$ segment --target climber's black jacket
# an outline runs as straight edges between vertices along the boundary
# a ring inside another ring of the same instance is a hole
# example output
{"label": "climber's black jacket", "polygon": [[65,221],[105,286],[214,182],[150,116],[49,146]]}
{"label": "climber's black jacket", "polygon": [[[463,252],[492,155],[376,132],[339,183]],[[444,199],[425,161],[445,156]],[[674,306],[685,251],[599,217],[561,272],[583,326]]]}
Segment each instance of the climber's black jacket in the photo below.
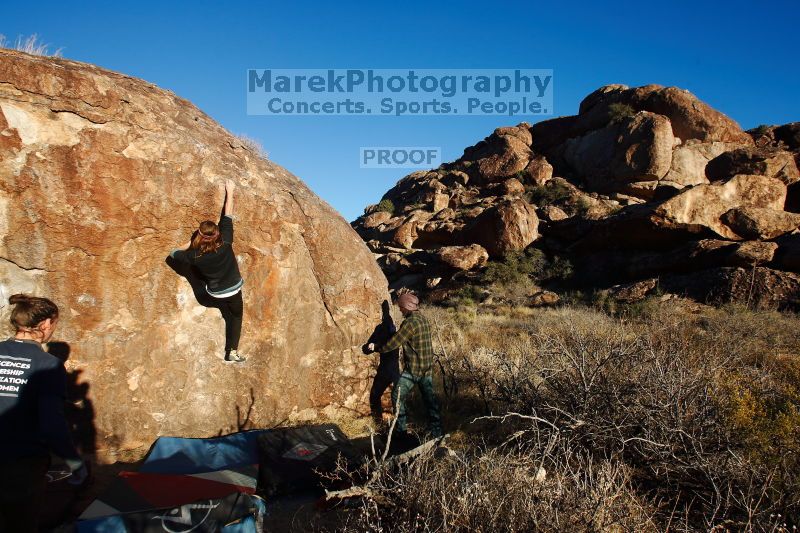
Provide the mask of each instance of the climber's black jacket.
{"label": "climber's black jacket", "polygon": [[223,244],[217,251],[200,255],[198,250],[175,250],[170,255],[175,259],[195,266],[206,282],[206,289],[209,294],[217,297],[234,292],[242,286],[243,282],[232,247],[233,239],[233,221],[229,215],[224,215],[219,222],[219,230],[223,240]]}

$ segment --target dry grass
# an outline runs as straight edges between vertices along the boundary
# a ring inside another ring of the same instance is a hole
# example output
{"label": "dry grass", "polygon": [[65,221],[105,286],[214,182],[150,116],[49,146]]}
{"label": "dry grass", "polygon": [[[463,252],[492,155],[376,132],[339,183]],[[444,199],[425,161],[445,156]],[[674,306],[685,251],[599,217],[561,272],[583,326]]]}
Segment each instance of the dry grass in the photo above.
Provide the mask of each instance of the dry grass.
{"label": "dry grass", "polygon": [[[423,458],[404,468],[381,472],[370,489],[381,496],[366,501],[354,516],[351,530],[434,531],[709,531],[790,531],[800,512],[800,365],[796,356],[800,340],[800,318],[786,313],[749,311],[733,306],[717,309],[671,301],[651,306],[633,318],[614,318],[585,306],[533,311],[523,308],[483,314],[474,309],[427,309],[440,333],[434,340],[441,353],[438,361],[446,429],[455,434],[450,443],[457,453],[447,459]],[[543,482],[534,481],[540,467],[549,472]]]}
{"label": "dry grass", "polygon": [[362,507],[352,514],[345,530],[409,532],[413,531],[516,532],[541,531],[549,532],[602,531],[657,531],[650,518],[652,511],[630,488],[630,472],[621,464],[608,461],[596,463],[587,458],[572,457],[568,464],[546,465],[555,471],[549,476],[530,452],[512,448],[502,449],[477,449],[468,454],[455,454],[443,457],[427,454],[407,465],[384,473],[371,484],[372,498],[362,501]]}
{"label": "dry grass", "polygon": [[242,147],[251,152],[257,157],[265,160],[269,160],[269,154],[260,141],[244,134],[239,134],[235,136]]}
{"label": "dry grass", "polygon": [[0,48],[7,48],[35,55],[55,57],[62,57],[63,48],[59,48],[51,53],[49,51],[50,45],[46,43],[41,42],[37,34],[33,34],[27,37],[18,36],[16,40],[12,43],[8,41],[4,35],[0,34]]}

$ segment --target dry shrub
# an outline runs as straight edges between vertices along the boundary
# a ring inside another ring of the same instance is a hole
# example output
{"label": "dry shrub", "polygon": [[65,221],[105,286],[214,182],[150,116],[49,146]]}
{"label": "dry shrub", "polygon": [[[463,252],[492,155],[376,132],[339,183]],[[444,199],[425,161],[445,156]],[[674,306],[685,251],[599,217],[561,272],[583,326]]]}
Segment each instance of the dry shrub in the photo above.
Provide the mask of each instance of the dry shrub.
{"label": "dry shrub", "polygon": [[[605,461],[596,464],[588,456],[572,457],[568,450],[554,452],[552,448],[539,457],[531,450],[505,447],[490,449],[478,446],[465,455],[454,453],[443,458],[427,454],[400,468],[384,471],[369,484],[373,497],[362,501],[362,506],[350,516],[345,530],[409,532],[414,531],[512,532],[637,531],[657,531],[649,516],[653,513],[631,488],[629,471],[622,463]],[[565,464],[552,463],[567,457]]]}
{"label": "dry shrub", "polygon": [[621,103],[612,103],[608,108],[608,117],[611,122],[620,122],[625,119],[633,116],[636,114],[636,110],[629,105]]}
{"label": "dry shrub", "polygon": [[[797,524],[800,495],[798,480],[800,440],[798,415],[800,371],[795,351],[800,341],[800,321],[794,315],[771,312],[753,312],[736,308],[688,310],[679,302],[667,302],[637,319],[619,319],[585,308],[509,312],[506,316],[428,309],[438,329],[443,354],[439,364],[446,390],[445,411],[450,426],[459,425],[482,436],[490,445],[499,446],[513,430],[516,444],[536,461],[550,461],[558,478],[580,470],[581,461],[608,464],[627,472],[640,500],[654,504],[653,521],[664,529],[701,531],[716,528],[757,531],[781,531],[780,523]],[[491,425],[467,424],[469,415],[509,415],[505,419],[506,433]],[[432,484],[436,470],[427,470],[423,480]],[[541,442],[560,443],[545,454]],[[526,498],[525,493],[506,493],[505,498]],[[447,489],[457,495],[459,482]],[[598,530],[590,525],[575,530]]]}
{"label": "dry shrub", "polygon": [[35,33],[27,37],[18,36],[15,42],[12,43],[7,41],[5,36],[0,33],[0,48],[7,48],[35,55],[57,57],[61,57],[63,48],[59,48],[52,53],[49,52],[50,45],[40,41],[38,35]]}
{"label": "dry shrub", "polygon": [[252,153],[257,157],[265,160],[269,160],[269,153],[265,149],[259,140],[244,134],[239,134],[235,136],[241,146]]}

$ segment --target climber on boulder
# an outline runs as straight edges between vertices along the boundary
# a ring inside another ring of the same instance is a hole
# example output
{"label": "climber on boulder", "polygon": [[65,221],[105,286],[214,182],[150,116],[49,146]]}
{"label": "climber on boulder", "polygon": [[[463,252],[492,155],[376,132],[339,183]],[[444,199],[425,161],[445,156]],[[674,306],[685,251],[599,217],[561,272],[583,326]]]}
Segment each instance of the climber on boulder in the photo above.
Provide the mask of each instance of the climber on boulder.
{"label": "climber on boulder", "polygon": [[235,185],[231,180],[227,180],[224,187],[224,195],[222,215],[218,224],[208,220],[202,222],[190,241],[181,249],[173,250],[169,255],[174,259],[195,267],[205,282],[206,291],[215,301],[215,307],[219,308],[225,322],[225,362],[244,362],[245,358],[237,351],[241,334],[243,311],[242,288],[243,282],[232,246],[233,240],[233,196]]}
{"label": "climber on boulder", "polygon": [[85,484],[89,472],[73,443],[65,416],[67,377],[62,361],[42,348],[51,338],[58,322],[58,307],[49,299],[19,294],[9,297],[9,303],[14,306],[9,319],[16,332],[13,338],[0,342],[0,454],[0,531],[36,532],[46,487],[46,476],[50,463],[51,453],[64,459],[71,473],[68,483],[77,487]]}

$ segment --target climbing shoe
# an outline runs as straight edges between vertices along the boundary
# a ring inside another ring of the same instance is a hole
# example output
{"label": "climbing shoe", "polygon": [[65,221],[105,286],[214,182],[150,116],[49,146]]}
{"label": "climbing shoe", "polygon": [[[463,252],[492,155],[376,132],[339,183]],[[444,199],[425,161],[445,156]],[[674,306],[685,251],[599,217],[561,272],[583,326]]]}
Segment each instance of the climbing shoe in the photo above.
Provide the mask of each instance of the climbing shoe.
{"label": "climbing shoe", "polygon": [[239,354],[238,350],[230,350],[225,357],[225,361],[232,363],[241,363],[246,361],[246,358]]}

